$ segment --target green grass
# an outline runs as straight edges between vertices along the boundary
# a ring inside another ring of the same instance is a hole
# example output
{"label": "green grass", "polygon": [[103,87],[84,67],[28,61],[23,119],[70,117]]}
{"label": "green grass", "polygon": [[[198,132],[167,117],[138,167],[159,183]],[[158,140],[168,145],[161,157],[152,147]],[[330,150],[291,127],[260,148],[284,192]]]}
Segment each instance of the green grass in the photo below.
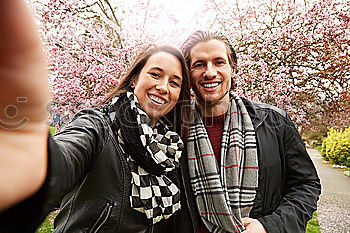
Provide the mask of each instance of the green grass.
{"label": "green grass", "polygon": [[313,147],[320,152],[321,152],[322,146],[323,145],[320,145]]}
{"label": "green grass", "polygon": [[52,126],[49,126],[49,130],[51,135],[54,135],[56,130],[56,128]]}
{"label": "green grass", "polygon": [[307,233],[321,233],[319,223],[317,219],[317,214],[316,210],[313,214],[313,218],[310,220],[309,221],[307,225],[306,232]]}
{"label": "green grass", "polygon": [[[50,214],[41,225],[39,229],[35,232],[38,233],[51,233],[53,230],[53,221],[56,215],[57,215],[57,211],[55,211]],[[316,210],[313,214],[313,218],[308,222],[306,230],[306,233],[321,233],[319,224],[317,218],[317,214]]]}
{"label": "green grass", "polygon": [[53,223],[54,219],[56,216],[58,212],[57,211],[53,211],[55,212],[50,213],[46,218],[45,220],[37,230],[36,233],[50,233],[52,232],[54,228]]}

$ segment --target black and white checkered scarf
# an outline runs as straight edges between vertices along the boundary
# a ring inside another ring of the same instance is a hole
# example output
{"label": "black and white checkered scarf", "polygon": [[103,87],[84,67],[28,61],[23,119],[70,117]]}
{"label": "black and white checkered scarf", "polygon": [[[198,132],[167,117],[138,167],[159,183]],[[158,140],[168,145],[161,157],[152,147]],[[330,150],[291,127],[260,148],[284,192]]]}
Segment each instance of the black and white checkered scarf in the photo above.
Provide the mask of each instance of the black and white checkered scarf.
{"label": "black and white checkered scarf", "polygon": [[128,163],[131,171],[131,192],[130,199],[131,207],[138,211],[145,213],[147,218],[151,219],[153,224],[168,218],[174,213],[181,208],[180,201],[180,193],[178,187],[167,177],[167,173],[177,167],[184,147],[182,140],[176,132],[171,131],[160,119],[154,128],[150,127],[150,119],[146,113],[142,110],[136,96],[130,92],[126,92],[112,99],[111,103],[105,108],[112,122],[112,128],[115,132],[117,138],[121,144],[126,154]]}
{"label": "black and white checkered scarf", "polygon": [[255,134],[252,122],[244,105],[240,97],[234,93],[230,93],[231,103],[225,118],[221,149],[221,160],[219,165],[217,162],[201,116],[194,104],[191,118],[193,121],[189,131],[188,150],[189,169],[192,188],[194,193],[201,218],[208,229],[212,232],[241,232],[245,229],[241,220],[244,217],[248,217],[255,198],[258,181],[258,167],[257,150]]}

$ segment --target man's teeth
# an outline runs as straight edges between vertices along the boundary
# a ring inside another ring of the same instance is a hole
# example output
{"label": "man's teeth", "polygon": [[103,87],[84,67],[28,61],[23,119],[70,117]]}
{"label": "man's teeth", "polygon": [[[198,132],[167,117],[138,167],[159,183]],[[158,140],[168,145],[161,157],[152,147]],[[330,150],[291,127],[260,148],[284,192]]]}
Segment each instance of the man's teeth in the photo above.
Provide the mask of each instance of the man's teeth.
{"label": "man's teeth", "polygon": [[206,88],[210,88],[215,87],[219,85],[219,83],[208,83],[206,84],[202,84],[202,86]]}
{"label": "man's teeth", "polygon": [[149,98],[159,104],[164,104],[167,103],[163,100],[155,96],[151,95],[150,94]]}

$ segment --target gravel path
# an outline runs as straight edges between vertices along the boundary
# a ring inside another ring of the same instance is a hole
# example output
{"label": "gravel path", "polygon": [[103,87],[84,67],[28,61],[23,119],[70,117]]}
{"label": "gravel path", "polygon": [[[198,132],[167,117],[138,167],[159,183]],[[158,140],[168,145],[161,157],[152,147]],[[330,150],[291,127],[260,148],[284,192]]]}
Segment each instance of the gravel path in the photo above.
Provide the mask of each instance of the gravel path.
{"label": "gravel path", "polygon": [[306,148],[316,167],[319,176],[321,180],[322,189],[322,193],[319,200],[318,205],[318,218],[320,225],[322,233],[350,233],[350,177],[343,176],[343,171],[339,169],[332,168],[330,164],[324,161],[318,151],[310,147]]}

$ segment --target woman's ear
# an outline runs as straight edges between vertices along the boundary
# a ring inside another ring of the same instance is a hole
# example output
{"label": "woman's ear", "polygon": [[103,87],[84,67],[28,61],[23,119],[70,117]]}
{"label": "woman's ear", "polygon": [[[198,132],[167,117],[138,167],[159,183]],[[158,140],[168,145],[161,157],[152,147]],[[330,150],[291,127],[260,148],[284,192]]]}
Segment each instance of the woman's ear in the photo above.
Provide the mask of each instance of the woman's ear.
{"label": "woman's ear", "polygon": [[138,77],[134,78],[136,77],[132,77],[130,81],[131,81],[130,86],[133,90],[136,86],[136,82],[137,84]]}

